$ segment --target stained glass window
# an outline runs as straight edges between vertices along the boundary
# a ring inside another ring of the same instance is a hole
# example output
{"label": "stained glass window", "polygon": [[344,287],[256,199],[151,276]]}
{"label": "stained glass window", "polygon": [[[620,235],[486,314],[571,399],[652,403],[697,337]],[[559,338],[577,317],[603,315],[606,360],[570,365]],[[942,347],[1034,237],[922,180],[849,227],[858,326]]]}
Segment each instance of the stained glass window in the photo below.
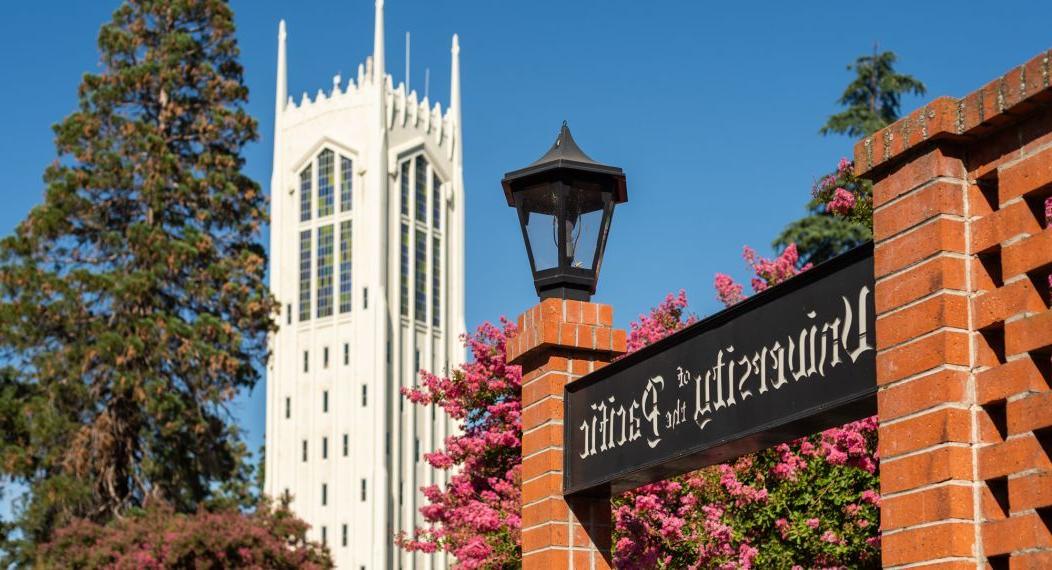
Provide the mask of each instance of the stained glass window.
{"label": "stained glass window", "polygon": [[422,230],[417,229],[415,235],[415,293],[414,297],[415,303],[415,317],[418,322],[426,322],[427,296],[427,234]]}
{"label": "stained glass window", "polygon": [[416,221],[427,224],[427,159],[422,155],[418,155],[415,160],[415,207]]}
{"label": "stained glass window", "polygon": [[400,175],[401,205],[401,214],[408,217],[409,209],[408,203],[409,201],[409,186],[410,182],[409,178],[410,166],[410,161],[406,161],[401,164]]}
{"label": "stained glass window", "polygon": [[441,181],[437,175],[433,175],[432,182],[432,226],[437,229],[441,227],[441,207],[443,203],[441,187]]}
{"label": "stained glass window", "polygon": [[300,247],[299,262],[300,266],[299,279],[299,320],[304,321],[309,320],[311,315],[311,230],[304,230],[300,232]]}
{"label": "stained glass window", "polygon": [[334,154],[330,149],[325,149],[318,156],[318,217],[324,217],[332,214],[334,209],[334,187],[335,183],[334,160]]}
{"label": "stained glass window", "polygon": [[441,327],[441,250],[440,239],[437,237],[433,237],[432,242],[432,325],[436,327]]}
{"label": "stained glass window", "polygon": [[403,316],[408,316],[408,282],[409,260],[409,229],[406,223],[401,223],[400,264],[400,314]]}
{"label": "stained glass window", "polygon": [[353,204],[353,165],[352,160],[341,156],[340,159],[340,208],[341,212],[351,211]]}
{"label": "stained glass window", "polygon": [[327,317],[333,315],[333,225],[327,225],[318,228],[317,261],[317,317]]}
{"label": "stained glass window", "polygon": [[300,221],[307,221],[311,219],[312,187],[312,168],[309,164],[300,174],[300,200],[301,212]]}
{"label": "stained glass window", "polygon": [[340,223],[340,239],[339,312],[344,313],[350,312],[352,308],[352,223],[349,219]]}

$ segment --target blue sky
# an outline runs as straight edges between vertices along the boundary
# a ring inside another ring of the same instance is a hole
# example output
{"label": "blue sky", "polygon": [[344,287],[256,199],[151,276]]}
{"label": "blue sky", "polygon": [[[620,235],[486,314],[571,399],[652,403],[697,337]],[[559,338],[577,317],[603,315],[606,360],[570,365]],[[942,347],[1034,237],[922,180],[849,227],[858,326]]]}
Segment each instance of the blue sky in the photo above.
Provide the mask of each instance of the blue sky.
{"label": "blue sky", "polygon": [[[397,82],[404,78],[404,32],[412,31],[412,85],[421,90],[428,67],[432,99],[448,104],[450,35],[460,33],[467,206],[467,303],[469,328],[484,320],[516,315],[536,301],[515,215],[505,202],[498,182],[504,172],[526,165],[547,150],[562,120],[568,120],[578,143],[595,159],[625,168],[630,198],[616,213],[596,300],[614,305],[616,323],[622,327],[673,290],[685,288],[697,313],[716,311],[711,279],[717,270],[746,277],[740,254],[743,243],[770,254],[769,242],[786,223],[802,215],[812,181],[850,152],[853,140],[816,134],[851,76],[845,66],[878,44],[899,54],[899,68],[926,82],[931,97],[965,94],[1050,46],[1051,2],[1016,2],[1011,9],[992,9],[990,3],[889,1],[879,4],[839,2],[702,2],[529,0],[437,2],[388,0],[386,10],[389,69]],[[0,233],[7,234],[42,197],[41,173],[54,156],[50,126],[74,109],[80,74],[97,69],[96,35],[116,1],[62,1],[7,4],[0,26],[7,80],[0,92],[0,155],[4,173]],[[233,0],[252,112],[260,122],[261,140],[246,150],[247,173],[262,183],[269,181],[277,25],[280,18],[288,20],[289,94],[329,89],[335,73],[351,76],[372,47],[373,1]],[[254,450],[262,443],[264,386],[239,400],[235,409]],[[908,97],[904,112],[924,101]]]}

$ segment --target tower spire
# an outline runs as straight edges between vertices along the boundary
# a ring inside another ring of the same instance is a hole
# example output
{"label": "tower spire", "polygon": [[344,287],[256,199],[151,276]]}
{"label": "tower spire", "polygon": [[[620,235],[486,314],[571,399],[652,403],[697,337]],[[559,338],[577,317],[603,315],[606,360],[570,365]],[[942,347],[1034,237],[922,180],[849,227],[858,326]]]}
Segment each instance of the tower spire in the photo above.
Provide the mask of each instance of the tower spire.
{"label": "tower spire", "polygon": [[460,150],[461,146],[461,104],[460,71],[459,56],[460,50],[458,34],[454,34],[452,38],[451,56],[450,105],[450,110],[454,124],[454,153],[455,161],[458,157],[462,157]]}
{"label": "tower spire", "polygon": [[375,9],[374,41],[373,60],[373,79],[375,84],[382,94],[385,87],[386,79],[385,64],[384,31],[384,14],[383,12],[384,0],[375,0]]}
{"label": "tower spire", "polygon": [[281,117],[286,104],[287,94],[286,43],[286,24],[284,19],[279,21],[278,42],[277,68],[276,81],[275,110],[275,118]]}
{"label": "tower spire", "polygon": [[279,22],[278,39],[278,47],[275,98],[274,131],[273,150],[274,156],[272,184],[277,184],[280,160],[282,123],[283,112],[286,106],[287,96],[286,45],[286,25],[284,19]]}

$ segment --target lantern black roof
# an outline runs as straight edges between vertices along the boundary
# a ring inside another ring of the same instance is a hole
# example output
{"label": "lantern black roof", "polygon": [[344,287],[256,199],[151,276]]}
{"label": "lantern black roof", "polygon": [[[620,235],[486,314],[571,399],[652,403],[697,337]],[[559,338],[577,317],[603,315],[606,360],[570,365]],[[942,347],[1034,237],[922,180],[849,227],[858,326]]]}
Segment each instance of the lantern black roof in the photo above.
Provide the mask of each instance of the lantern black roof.
{"label": "lantern black roof", "polygon": [[609,179],[613,184],[614,199],[617,204],[627,201],[627,192],[625,175],[621,168],[597,162],[584,153],[574,140],[566,122],[563,121],[560,131],[552,147],[543,155],[527,167],[506,173],[502,181],[502,185],[509,205],[514,206],[512,194],[512,185],[519,185],[528,179],[553,177],[561,171],[575,171]]}

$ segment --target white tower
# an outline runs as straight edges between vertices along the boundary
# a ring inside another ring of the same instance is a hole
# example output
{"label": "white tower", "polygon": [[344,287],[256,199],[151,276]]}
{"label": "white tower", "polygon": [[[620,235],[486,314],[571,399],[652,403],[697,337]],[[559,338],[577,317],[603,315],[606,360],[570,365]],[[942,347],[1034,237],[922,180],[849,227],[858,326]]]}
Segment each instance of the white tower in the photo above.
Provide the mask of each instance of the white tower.
{"label": "white tower", "polygon": [[383,0],[376,0],[374,52],[344,86],[337,76],[329,93],[319,90],[313,101],[305,94],[297,106],[287,95],[284,21],[279,26],[273,173],[271,184],[271,290],[281,304],[280,329],[272,337],[272,355],[267,375],[266,492],[276,497],[287,491],[293,495],[293,510],[312,525],[311,536],[328,544],[339,569],[445,568],[445,555],[404,554],[393,545],[393,536],[420,523],[421,487],[445,480],[424,462],[422,453],[439,448],[451,428],[444,416],[405,402],[398,390],[417,384],[420,369],[444,373],[465,359],[459,338],[464,331],[464,210],[458,40],[453,36],[450,108],[446,111],[400,86],[395,88],[385,71]]}

